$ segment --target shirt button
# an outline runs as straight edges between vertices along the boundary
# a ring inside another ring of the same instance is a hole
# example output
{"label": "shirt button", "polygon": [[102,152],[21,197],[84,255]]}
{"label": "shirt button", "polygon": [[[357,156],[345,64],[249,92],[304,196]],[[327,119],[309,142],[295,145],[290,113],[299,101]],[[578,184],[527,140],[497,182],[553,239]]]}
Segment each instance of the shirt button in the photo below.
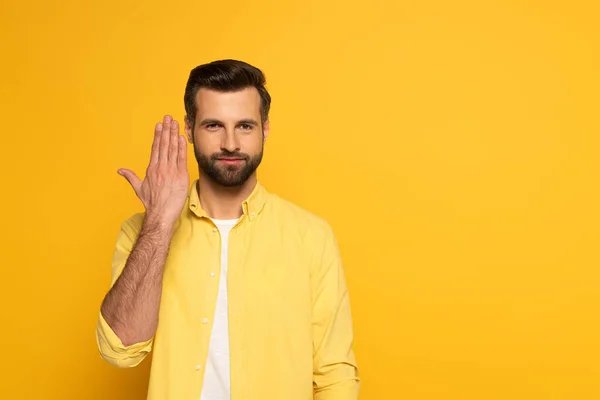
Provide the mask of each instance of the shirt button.
{"label": "shirt button", "polygon": [[202,322],[205,324],[209,323],[208,322],[208,318],[203,318]]}
{"label": "shirt button", "polygon": [[251,216],[254,216],[255,214],[255,213],[253,210],[251,213]]}
{"label": "shirt button", "polygon": [[216,275],[214,271],[211,271],[210,274],[211,277],[215,277],[215,275]]}
{"label": "shirt button", "polygon": [[216,232],[217,230],[217,229],[215,226],[213,229],[213,232]]}
{"label": "shirt button", "polygon": [[201,367],[200,365],[196,365],[195,369],[198,371],[202,368]]}

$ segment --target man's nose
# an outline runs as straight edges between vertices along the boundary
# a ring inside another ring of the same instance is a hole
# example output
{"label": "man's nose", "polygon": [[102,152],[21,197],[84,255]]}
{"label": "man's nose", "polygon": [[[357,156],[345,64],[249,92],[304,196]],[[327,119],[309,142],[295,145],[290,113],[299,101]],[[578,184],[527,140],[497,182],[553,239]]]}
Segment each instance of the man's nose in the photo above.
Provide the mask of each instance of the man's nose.
{"label": "man's nose", "polygon": [[234,152],[239,150],[239,142],[235,132],[231,131],[227,131],[223,140],[221,144],[221,146],[223,150],[227,150],[229,152]]}

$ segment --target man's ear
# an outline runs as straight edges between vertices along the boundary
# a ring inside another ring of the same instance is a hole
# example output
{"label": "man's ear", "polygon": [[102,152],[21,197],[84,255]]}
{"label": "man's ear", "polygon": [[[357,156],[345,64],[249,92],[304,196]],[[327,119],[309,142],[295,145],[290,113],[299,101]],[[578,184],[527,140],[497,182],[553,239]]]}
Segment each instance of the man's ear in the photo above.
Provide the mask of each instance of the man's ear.
{"label": "man's ear", "polygon": [[185,119],[185,132],[189,143],[193,144],[193,130],[192,125],[190,121],[188,116],[185,116],[184,121]]}
{"label": "man's ear", "polygon": [[268,119],[264,122],[263,127],[263,142],[266,141],[267,138],[269,134],[270,126],[270,122]]}

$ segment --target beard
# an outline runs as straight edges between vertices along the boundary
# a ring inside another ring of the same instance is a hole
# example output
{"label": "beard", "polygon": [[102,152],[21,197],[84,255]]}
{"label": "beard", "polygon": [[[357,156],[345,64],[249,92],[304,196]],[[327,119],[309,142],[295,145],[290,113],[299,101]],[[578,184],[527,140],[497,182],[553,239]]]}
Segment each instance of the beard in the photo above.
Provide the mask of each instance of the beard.
{"label": "beard", "polygon": [[[203,154],[194,146],[195,157],[198,163],[200,170],[214,182],[225,187],[235,187],[243,185],[249,179],[261,163],[263,155],[263,147],[258,154],[251,156],[247,154],[238,152],[226,152],[214,153],[209,156]],[[237,158],[243,160],[237,165],[228,165],[218,163],[218,158]]]}

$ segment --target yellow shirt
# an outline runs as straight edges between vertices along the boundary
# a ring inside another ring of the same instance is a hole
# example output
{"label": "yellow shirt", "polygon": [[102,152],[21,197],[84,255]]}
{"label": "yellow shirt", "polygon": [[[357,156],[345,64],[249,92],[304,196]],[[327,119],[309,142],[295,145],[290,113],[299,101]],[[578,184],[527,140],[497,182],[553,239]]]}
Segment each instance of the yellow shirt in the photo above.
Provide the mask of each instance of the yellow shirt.
{"label": "yellow shirt", "polygon": [[[359,380],[353,349],[353,332],[349,298],[337,244],[333,231],[326,221],[267,191],[261,184],[257,183],[252,193],[242,204],[243,216],[230,232],[227,275],[231,370],[231,400],[353,400],[358,398]],[[103,359],[119,367],[134,367],[153,351],[148,396],[149,400],[199,400],[202,387],[220,275],[220,236],[217,228],[201,207],[197,190],[194,183],[174,233],[165,266],[158,327],[155,337],[145,342],[124,346],[100,313],[96,333],[98,348]],[[124,221],[118,236],[112,264],[112,285],[121,273],[139,233],[144,216],[141,212]]]}

